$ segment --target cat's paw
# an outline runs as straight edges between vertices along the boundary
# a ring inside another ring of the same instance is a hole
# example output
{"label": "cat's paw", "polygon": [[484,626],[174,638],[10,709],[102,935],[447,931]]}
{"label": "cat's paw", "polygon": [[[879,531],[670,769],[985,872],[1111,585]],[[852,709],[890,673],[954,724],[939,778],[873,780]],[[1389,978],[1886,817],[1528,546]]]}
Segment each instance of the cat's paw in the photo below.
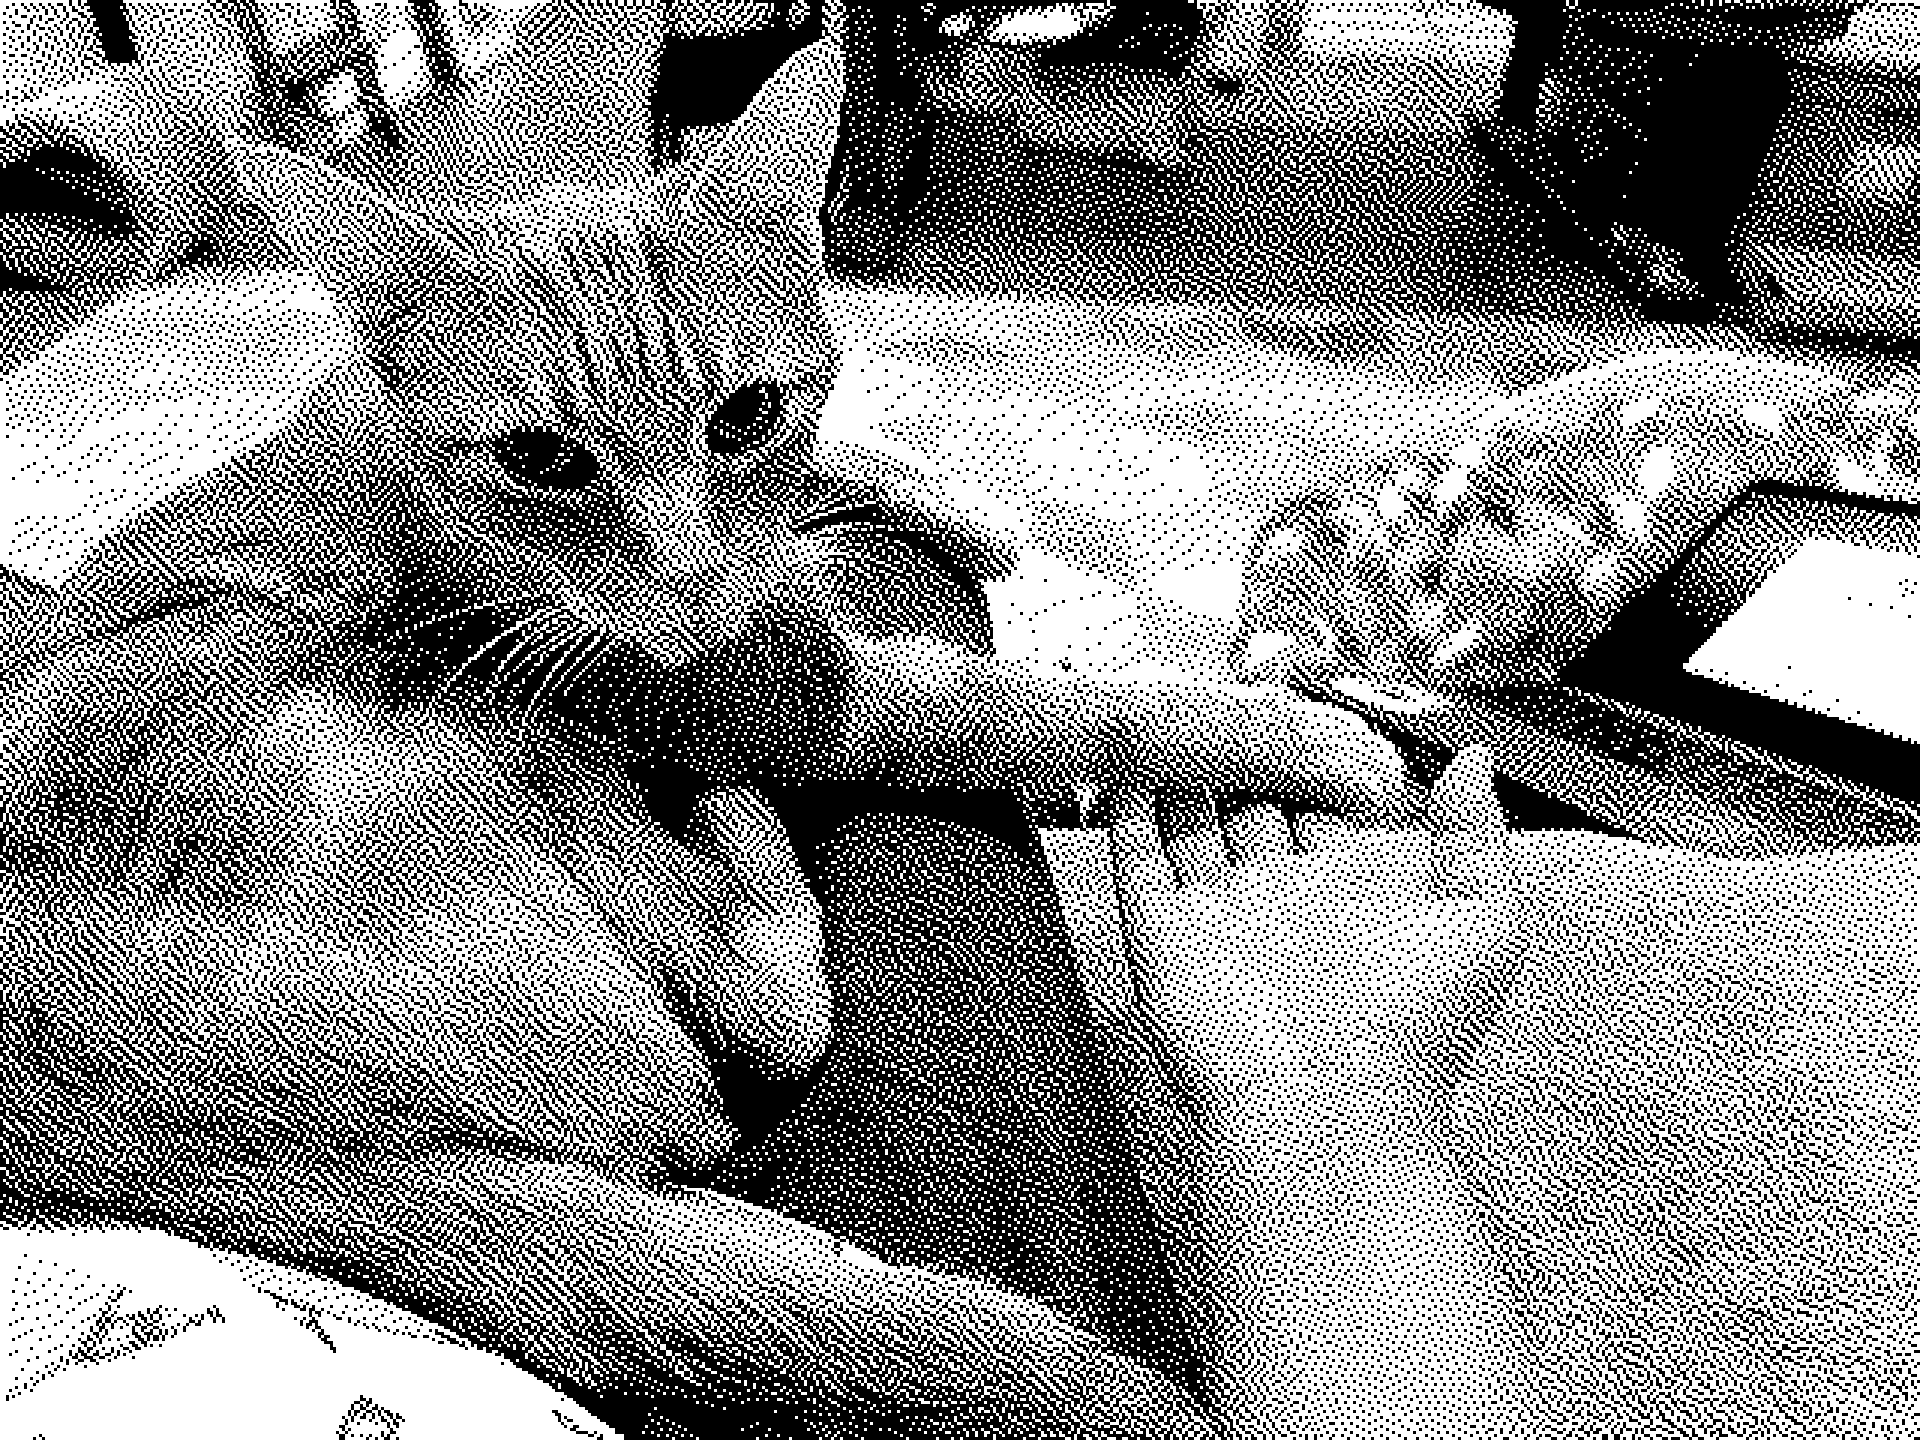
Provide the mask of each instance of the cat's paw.
{"label": "cat's paw", "polygon": [[1188,789],[1262,796],[1379,825],[1402,824],[1414,812],[1415,798],[1404,755],[1389,738],[1346,709],[1307,698],[1289,686],[1276,684],[1201,684],[1149,682],[1138,687],[1129,703],[1118,767],[1121,782],[1153,789]]}

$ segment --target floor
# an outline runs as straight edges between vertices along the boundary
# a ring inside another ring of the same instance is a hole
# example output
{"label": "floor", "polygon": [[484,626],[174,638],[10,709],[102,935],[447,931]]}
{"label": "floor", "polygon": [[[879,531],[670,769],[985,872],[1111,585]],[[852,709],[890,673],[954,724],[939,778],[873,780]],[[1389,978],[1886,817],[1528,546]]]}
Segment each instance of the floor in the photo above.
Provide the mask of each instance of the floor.
{"label": "floor", "polygon": [[[1650,327],[1589,265],[1557,255],[1542,222],[1484,173],[1466,137],[1466,117],[1491,102],[1511,33],[1512,19],[1478,0],[1302,0],[1298,44],[1268,59],[1245,95],[1195,102],[1191,174],[1162,175],[1010,141],[1007,126],[958,116],[942,126],[937,185],[896,283],[914,289],[1052,293],[1094,300],[1199,303],[1233,308],[1332,309],[1374,314],[1456,314],[1543,324],[1577,346],[1637,335],[1752,343],[1749,336]],[[1875,371],[1897,363],[1852,346],[1781,340],[1763,348]]]}
{"label": "floor", "polygon": [[904,284],[1065,291],[1089,297],[1249,305],[1362,303],[1377,308],[1523,310],[1625,322],[1630,317],[1591,277],[1550,257],[1528,225],[1478,180],[1465,137],[1464,116],[1492,95],[1510,21],[1472,0],[1307,0],[1296,51],[1271,58],[1245,95],[1196,105],[1194,170],[1185,177],[1151,175],[1085,158],[1006,145],[991,125],[951,124],[928,225],[898,277]]}
{"label": "floor", "polygon": [[[1022,291],[1104,300],[1198,302],[1240,307],[1363,303],[1372,308],[1526,313],[1609,327],[1633,323],[1628,311],[1591,275],[1550,255],[1535,228],[1477,177],[1464,136],[1464,115],[1492,95],[1511,20],[1475,0],[1302,0],[1298,45],[1264,65],[1246,94],[1193,103],[1194,169],[1183,176],[1157,175],[1021,142],[1006,124],[963,114],[944,121],[936,153],[936,186],[894,285],[910,289]],[[644,173],[646,31],[635,7],[555,0],[531,19],[521,50],[469,91],[418,107],[408,122],[413,139],[399,163],[367,167],[366,178],[429,207],[492,202],[543,178],[614,182]],[[593,84],[553,84],[565,75],[594,75]]]}
{"label": "floor", "polygon": [[[1512,21],[1478,0],[1299,0],[1298,44],[1269,57],[1244,95],[1194,102],[1191,173],[1165,176],[1024,143],[997,121],[955,115],[943,123],[936,155],[936,186],[892,287],[905,290],[1050,294],[1094,301],[1210,304],[1236,309],[1354,308],[1375,314],[1438,313],[1541,320],[1567,334],[1603,338],[1638,332],[1633,312],[1587,268],[1552,254],[1537,223],[1479,171],[1464,135],[1465,115],[1491,98]],[[422,100],[406,116],[410,143],[398,158],[372,156],[352,166],[369,181],[429,210],[504,200],[546,180],[623,183],[646,174],[646,100],[663,0],[549,0],[530,13],[519,49],[473,86]],[[48,324],[9,323],[0,337],[0,366],[29,351],[77,305],[47,298]]]}

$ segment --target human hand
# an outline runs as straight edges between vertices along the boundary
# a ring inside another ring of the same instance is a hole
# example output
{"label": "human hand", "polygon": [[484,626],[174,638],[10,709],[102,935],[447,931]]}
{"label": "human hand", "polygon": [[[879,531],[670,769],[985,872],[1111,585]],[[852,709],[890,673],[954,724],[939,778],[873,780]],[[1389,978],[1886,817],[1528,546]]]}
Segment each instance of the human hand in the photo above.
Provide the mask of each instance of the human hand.
{"label": "human hand", "polygon": [[1113,832],[1114,865],[1126,948],[1144,1020],[1170,1080],[1197,1117],[1270,1103],[1304,1082],[1339,1085],[1356,1078],[1410,1087],[1417,1102],[1431,1108],[1441,1103],[1507,991],[1523,947],[1521,897],[1486,750],[1473,746],[1456,757],[1433,790],[1424,827],[1364,832],[1325,818],[1302,817],[1303,853],[1294,853],[1294,830],[1277,806],[1254,805],[1218,823],[1209,800],[1189,795],[1164,800],[1165,832],[1149,794],[1133,790],[1118,797]]}

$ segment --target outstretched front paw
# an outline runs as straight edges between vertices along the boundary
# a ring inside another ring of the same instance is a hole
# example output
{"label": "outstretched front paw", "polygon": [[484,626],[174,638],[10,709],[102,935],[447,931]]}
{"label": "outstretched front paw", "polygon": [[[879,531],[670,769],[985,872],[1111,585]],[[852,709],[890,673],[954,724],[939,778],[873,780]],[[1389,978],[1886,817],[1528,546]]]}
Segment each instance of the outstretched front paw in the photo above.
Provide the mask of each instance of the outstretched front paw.
{"label": "outstretched front paw", "polygon": [[1349,710],[1309,699],[1283,685],[1170,685],[1153,688],[1136,724],[1123,769],[1147,788],[1184,788],[1257,794],[1378,825],[1399,824],[1412,816],[1415,798],[1404,755],[1389,738]]}

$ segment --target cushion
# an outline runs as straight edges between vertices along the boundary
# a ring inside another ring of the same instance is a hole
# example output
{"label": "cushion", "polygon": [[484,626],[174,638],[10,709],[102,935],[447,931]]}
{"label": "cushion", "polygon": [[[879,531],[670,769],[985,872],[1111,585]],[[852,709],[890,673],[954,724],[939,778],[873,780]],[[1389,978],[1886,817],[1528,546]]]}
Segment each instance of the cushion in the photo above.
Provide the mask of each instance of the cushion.
{"label": "cushion", "polygon": [[0,269],[41,283],[71,288],[148,282],[209,241],[234,190],[233,176],[210,109],[194,90],[154,66],[125,66],[38,97],[26,105],[0,112],[0,176],[14,196],[0,211]]}
{"label": "cushion", "polygon": [[1907,388],[1850,383],[1824,369],[1736,352],[1661,350],[1592,368],[1537,386],[1488,412],[1452,449],[1390,452],[1271,514],[1250,555],[1242,590],[1236,665],[1243,678],[1346,672],[1449,690],[1551,683],[1633,596],[1671,565],[1734,498],[1762,476],[1787,481],[1843,470],[1856,489],[1905,490],[1920,480],[1914,438],[1915,398]]}

